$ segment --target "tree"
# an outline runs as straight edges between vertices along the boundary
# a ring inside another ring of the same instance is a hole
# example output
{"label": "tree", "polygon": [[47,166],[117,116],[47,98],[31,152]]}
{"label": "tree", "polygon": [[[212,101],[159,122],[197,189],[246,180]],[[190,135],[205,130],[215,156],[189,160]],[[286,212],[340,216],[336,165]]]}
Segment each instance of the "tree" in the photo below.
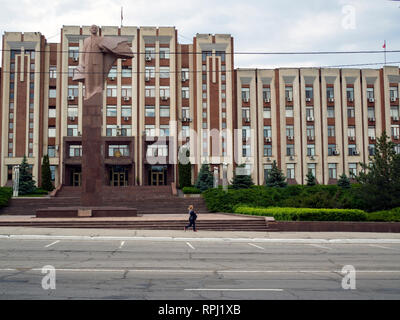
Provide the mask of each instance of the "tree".
{"label": "tree", "polygon": [[41,185],[42,189],[49,191],[52,191],[54,188],[53,184],[51,180],[51,173],[49,159],[48,155],[44,155],[43,157],[42,170],[41,174],[42,178]]}
{"label": "tree", "polygon": [[195,186],[197,188],[202,192],[207,190],[211,188],[213,188],[213,175],[210,171],[209,166],[208,164],[204,163],[201,167],[199,174],[196,181]]}
{"label": "tree", "polygon": [[32,175],[30,171],[26,156],[24,155],[19,171],[19,194],[22,195],[33,193],[36,189],[35,185],[35,181],[33,180]]}
{"label": "tree", "polygon": [[[180,154],[178,166],[179,178],[179,188],[181,189],[185,187],[189,187],[192,186],[191,177],[192,172],[192,168],[191,164],[189,160],[190,152],[187,148],[182,148],[184,149],[180,150]],[[183,157],[182,160],[184,159],[187,161],[181,161],[181,157]],[[184,163],[187,162],[186,164]]]}
{"label": "tree", "polygon": [[306,180],[307,186],[312,186],[316,185],[316,180],[312,172],[313,171],[309,171],[307,175],[306,176]]}
{"label": "tree", "polygon": [[287,185],[286,178],[283,173],[277,166],[276,161],[274,161],[272,167],[272,168],[266,180],[266,186],[271,187],[286,187]]}
{"label": "tree", "polygon": [[351,186],[351,184],[349,179],[345,173],[343,173],[339,178],[337,185],[342,188],[350,188]]}
{"label": "tree", "polygon": [[[251,175],[243,175],[237,174],[237,171],[235,170],[234,176],[231,182],[233,189],[245,189],[249,188],[254,184],[252,180]],[[242,164],[238,166],[237,169],[244,169],[246,165]]]}
{"label": "tree", "polygon": [[373,211],[378,210],[389,209],[400,206],[400,155],[396,154],[394,148],[395,144],[390,139],[384,131],[381,137],[377,139],[375,150],[375,154],[369,157],[369,164],[361,163],[362,170],[356,179],[361,183],[360,195],[365,205],[365,209]]}

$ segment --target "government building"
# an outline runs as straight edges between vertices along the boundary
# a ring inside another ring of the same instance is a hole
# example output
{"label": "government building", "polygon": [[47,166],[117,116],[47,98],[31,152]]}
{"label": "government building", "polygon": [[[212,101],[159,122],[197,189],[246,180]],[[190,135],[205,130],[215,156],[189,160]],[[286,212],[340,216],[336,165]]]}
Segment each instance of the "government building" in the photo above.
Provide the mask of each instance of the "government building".
{"label": "government building", "polygon": [[[103,118],[101,154],[104,158],[104,183],[111,186],[166,185],[179,182],[178,159],[183,147],[189,149],[193,183],[203,163],[208,163],[222,181],[224,165],[231,180],[236,165],[243,164],[255,183],[263,185],[274,160],[282,170],[291,184],[306,184],[306,174],[311,170],[320,184],[334,184],[341,174],[356,175],[360,168],[359,162],[368,162],[368,156],[373,154],[377,138],[385,130],[396,145],[396,151],[400,154],[399,88],[400,76],[398,67],[386,66],[381,69],[296,68],[256,69],[235,68],[234,41],[230,34],[196,34],[191,44],[179,44],[175,27],[120,27],[104,26],[99,29],[102,36],[122,36],[128,40],[135,55],[133,59],[118,59],[106,78],[102,108]],[[82,110],[85,86],[72,80],[82,54],[83,40],[90,35],[89,26],[62,26],[60,43],[50,43],[38,32],[5,32],[2,39],[2,52],[0,104],[0,180],[1,186],[12,185],[14,165],[19,165],[26,154],[34,179],[40,183],[42,157],[48,154],[55,186],[79,186],[81,182],[81,156]]]}

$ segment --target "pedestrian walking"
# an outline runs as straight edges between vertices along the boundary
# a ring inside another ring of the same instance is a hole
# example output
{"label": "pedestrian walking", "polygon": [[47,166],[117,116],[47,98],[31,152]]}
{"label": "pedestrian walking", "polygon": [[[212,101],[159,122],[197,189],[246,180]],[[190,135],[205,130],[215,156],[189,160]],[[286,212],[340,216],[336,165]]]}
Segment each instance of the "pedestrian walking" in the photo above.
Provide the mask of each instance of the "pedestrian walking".
{"label": "pedestrian walking", "polygon": [[184,227],[185,232],[188,228],[193,227],[193,231],[195,232],[197,231],[196,228],[195,223],[197,218],[197,214],[195,213],[193,205],[191,205],[188,207],[189,213],[189,223],[188,225]]}

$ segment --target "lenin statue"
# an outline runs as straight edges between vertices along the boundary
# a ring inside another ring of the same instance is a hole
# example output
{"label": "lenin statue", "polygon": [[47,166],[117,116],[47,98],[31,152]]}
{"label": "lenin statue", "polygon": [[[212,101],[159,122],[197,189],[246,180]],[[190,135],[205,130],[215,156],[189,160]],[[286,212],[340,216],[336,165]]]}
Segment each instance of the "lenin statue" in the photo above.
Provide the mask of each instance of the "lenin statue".
{"label": "lenin statue", "polygon": [[85,39],[83,44],[82,57],[79,65],[75,71],[75,74],[73,80],[84,82],[86,91],[85,100],[87,100],[97,93],[101,93],[104,89],[104,82],[114,62],[119,58],[132,58],[134,55],[126,39],[119,37],[107,37],[97,36],[98,28],[95,24],[90,27],[91,36]]}

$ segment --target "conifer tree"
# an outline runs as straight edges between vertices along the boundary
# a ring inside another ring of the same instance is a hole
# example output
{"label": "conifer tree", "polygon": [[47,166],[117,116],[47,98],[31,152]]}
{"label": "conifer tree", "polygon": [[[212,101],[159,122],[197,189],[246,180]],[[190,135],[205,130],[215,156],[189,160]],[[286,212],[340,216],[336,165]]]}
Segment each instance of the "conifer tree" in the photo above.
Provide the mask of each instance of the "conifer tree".
{"label": "conifer tree", "polygon": [[213,175],[210,171],[209,166],[208,164],[204,163],[201,167],[199,174],[196,181],[195,186],[197,188],[202,192],[207,190],[211,188],[213,188]]}
{"label": "conifer tree", "polygon": [[32,193],[36,190],[35,183],[35,182],[32,177],[32,175],[30,171],[26,156],[24,155],[19,171],[19,193],[20,195],[24,195]]}
{"label": "conifer tree", "polygon": [[286,187],[287,185],[286,178],[283,173],[277,166],[276,161],[274,161],[270,172],[267,179],[266,180],[266,186],[269,187]]}
{"label": "conifer tree", "polygon": [[306,180],[307,186],[312,186],[316,185],[316,181],[315,177],[312,172],[313,171],[309,171],[307,175],[306,176]]}
{"label": "conifer tree", "polygon": [[[249,188],[254,184],[252,180],[251,175],[238,175],[236,169],[231,183],[234,190],[235,189],[245,189]],[[240,165],[236,168],[242,169],[246,168],[244,164],[241,165]]]}
{"label": "conifer tree", "polygon": [[52,191],[54,188],[53,184],[51,180],[51,173],[49,159],[48,155],[44,155],[43,157],[42,170],[41,174],[42,178],[41,185],[42,189],[49,191]]}

